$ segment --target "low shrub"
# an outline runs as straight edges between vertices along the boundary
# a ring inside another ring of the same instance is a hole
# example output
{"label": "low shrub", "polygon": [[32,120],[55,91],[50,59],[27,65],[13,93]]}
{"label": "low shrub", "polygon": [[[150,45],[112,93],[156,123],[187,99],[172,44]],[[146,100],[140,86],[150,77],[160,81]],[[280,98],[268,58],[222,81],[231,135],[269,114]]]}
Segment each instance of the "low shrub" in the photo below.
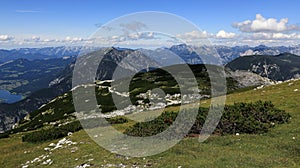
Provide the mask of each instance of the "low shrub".
{"label": "low shrub", "polygon": [[101,120],[102,119],[96,118],[85,119],[80,121],[81,123],[84,127],[85,128],[89,129],[103,126],[108,126],[110,124],[120,124],[127,123],[128,121],[128,119],[124,117],[120,116],[116,116],[118,117],[106,118],[106,121],[108,122],[101,122]]}
{"label": "low shrub", "polygon": [[22,136],[22,141],[25,142],[30,142],[34,143],[47,141],[56,139],[64,137],[70,132],[75,132],[80,130],[81,129],[82,129],[81,125],[79,121],[74,121],[74,122],[63,125],[59,127],[56,127],[48,129],[43,129],[25,134],[26,135]]}
{"label": "low shrub", "polygon": [[271,128],[277,124],[281,124],[285,123],[289,121],[290,115],[283,110],[277,108],[270,102],[259,101],[254,103],[236,103],[232,106],[225,106],[225,109],[222,118],[219,123],[216,129],[219,133],[224,134],[246,133],[251,134],[255,134],[267,132]]}
{"label": "low shrub", "polygon": [[155,135],[162,132],[168,128],[175,120],[177,116],[177,113],[175,112],[165,112],[160,115],[160,116],[153,120],[147,122],[137,123],[135,124],[131,127],[125,130],[125,134],[133,136],[138,136],[143,137]]}
{"label": "low shrub", "polygon": [[5,133],[0,133],[0,139],[5,138],[9,138],[9,133],[7,132],[3,132]]}
{"label": "low shrub", "polygon": [[[59,126],[60,127],[55,127],[48,129],[42,129],[32,132],[26,134],[22,137],[22,141],[25,142],[30,142],[34,143],[47,141],[56,139],[64,137],[70,132],[75,132],[80,130],[82,129],[81,121],[82,122],[86,129],[87,128],[93,128],[101,126],[105,126],[107,125],[100,122],[99,123],[99,119],[95,119],[91,118],[93,119],[88,119],[80,121],[77,120],[67,124]],[[119,124],[128,122],[128,119],[125,118],[120,116],[120,117],[107,118],[108,123],[113,124]]]}
{"label": "low shrub", "polygon": [[116,116],[118,117],[106,118],[106,120],[111,124],[121,124],[129,122],[128,121],[128,119],[124,117],[120,116]]}
{"label": "low shrub", "polygon": [[[264,133],[277,124],[281,124],[285,123],[289,121],[290,115],[283,110],[278,109],[270,102],[265,102],[259,101],[254,103],[236,103],[230,106],[226,105],[222,116],[214,132],[216,134],[224,135],[229,134],[242,133],[253,134]],[[124,131],[127,135],[144,137],[145,136],[150,136],[155,135],[162,132],[168,128],[175,120],[177,116],[178,112],[165,112],[157,118],[148,122],[137,123]],[[188,133],[199,134],[206,120],[208,112],[208,108],[200,108],[194,124]]]}

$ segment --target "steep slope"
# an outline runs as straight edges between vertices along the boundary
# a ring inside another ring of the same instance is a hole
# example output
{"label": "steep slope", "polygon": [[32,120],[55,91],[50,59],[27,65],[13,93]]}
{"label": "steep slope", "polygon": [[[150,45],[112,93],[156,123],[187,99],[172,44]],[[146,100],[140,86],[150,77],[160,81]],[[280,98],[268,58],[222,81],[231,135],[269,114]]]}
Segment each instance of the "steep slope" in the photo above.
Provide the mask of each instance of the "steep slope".
{"label": "steep slope", "polygon": [[283,81],[294,78],[299,78],[300,70],[300,58],[299,56],[287,53],[286,53],[275,56],[257,55],[240,57],[231,62],[226,65],[227,68],[229,68],[234,71],[239,70],[243,70],[256,73],[257,74],[263,77],[266,77],[272,80],[281,81]]}

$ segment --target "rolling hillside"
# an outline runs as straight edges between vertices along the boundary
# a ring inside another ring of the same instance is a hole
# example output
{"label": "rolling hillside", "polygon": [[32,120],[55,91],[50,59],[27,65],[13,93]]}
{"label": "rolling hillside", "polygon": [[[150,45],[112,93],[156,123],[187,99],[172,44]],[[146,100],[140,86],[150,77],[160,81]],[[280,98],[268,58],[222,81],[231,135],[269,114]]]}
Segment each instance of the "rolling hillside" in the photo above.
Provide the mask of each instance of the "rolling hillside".
{"label": "rolling hillside", "polygon": [[[123,78],[119,81],[111,83],[111,81],[98,82],[95,86],[93,85],[90,87],[96,87],[98,104],[101,105],[102,112],[107,113],[107,116],[114,116],[114,115],[131,113],[137,110],[141,110],[146,111],[155,108],[161,108],[165,106],[176,105],[180,99],[175,95],[180,94],[180,89],[176,81],[170,74],[165,71],[160,69],[156,69],[145,73],[139,73],[135,75],[131,81],[129,88],[129,92],[125,93],[113,88],[118,88],[123,85]],[[66,120],[74,121],[75,117],[74,112],[75,112],[72,100],[72,92],[68,92],[54,99],[49,103],[44,105],[37,110],[29,114],[31,120],[24,119],[19,122],[23,124],[18,125],[17,131],[35,130],[46,125],[52,126],[51,122],[62,123]],[[211,87],[209,82],[209,78],[206,67],[203,65],[190,65],[191,70],[193,71],[197,80],[201,98],[210,98]],[[146,95],[151,93],[148,91],[155,88],[161,88],[167,94],[163,97],[169,100],[163,105],[159,102],[156,104],[150,101],[151,97],[155,96],[155,92],[148,96]],[[239,88],[237,81],[230,77],[227,77],[227,89],[229,93]],[[125,110],[117,110],[112,100],[112,96],[118,97],[119,105]],[[132,103],[135,107],[125,105],[129,102],[124,101],[129,97]],[[182,65],[173,65],[169,68],[178,69]],[[182,77],[184,77],[185,72],[180,72]],[[213,66],[216,70],[220,67]],[[43,115],[50,112],[49,116]],[[126,108],[133,109],[134,110],[126,110]],[[193,95],[185,95],[188,97]],[[86,101],[90,100],[86,97]]]}
{"label": "rolling hillside", "polygon": [[[36,91],[23,100],[12,104],[0,104],[0,131],[11,129],[13,124],[17,121],[21,119],[26,115],[31,112],[38,109],[42,105],[48,102],[52,99],[71,90],[72,84],[72,78],[74,63],[72,62],[50,82],[44,79],[49,76],[42,73],[35,73],[40,76],[43,76],[42,81],[45,83],[49,83],[49,88]],[[117,67],[123,74],[128,75],[137,73],[140,71],[148,71],[152,69],[152,67],[158,67],[163,66],[162,62],[157,62],[146,56],[137,50],[125,49],[121,49],[110,47],[95,51],[88,54],[84,55],[84,59],[78,59],[77,64],[84,64],[91,61],[92,65],[96,63],[95,60],[103,52],[107,52],[103,55],[103,59],[98,68],[96,79],[99,80],[108,80],[112,79],[113,73]],[[245,75],[246,74],[236,74],[234,75],[229,73],[228,78],[231,82],[235,80],[235,83],[229,87],[229,92],[236,88],[261,85],[266,83],[266,81],[254,75],[250,75],[252,80],[257,82],[240,82],[236,80]],[[204,65],[195,65],[192,66],[194,73],[201,76],[202,70],[205,74]],[[207,86],[208,76],[206,75],[204,80],[199,84],[206,89],[202,90],[207,93],[209,89],[205,88]],[[21,73],[30,73],[35,70],[34,67],[31,71],[29,70]],[[41,80],[34,80],[33,84],[37,83]],[[12,72],[3,69],[4,73]],[[36,67],[48,67],[44,66],[40,65]],[[88,71],[89,66],[85,71]],[[34,85],[28,85],[28,87]],[[21,87],[25,89],[27,87]],[[130,55],[130,57],[126,56]]]}
{"label": "rolling hillside", "polygon": [[[96,145],[87,135],[84,131],[80,131],[68,136],[66,139],[57,140],[41,143],[33,143],[21,142],[21,137],[27,132],[11,135],[11,138],[0,139],[0,148],[2,152],[0,163],[9,167],[36,166],[43,166],[62,167],[66,166],[71,167],[82,166],[101,167],[108,167],[112,166],[119,167],[125,166],[130,167],[210,167],[298,167],[300,158],[299,148],[300,144],[298,140],[300,135],[299,128],[300,115],[299,110],[299,97],[300,81],[291,81],[280,84],[269,86],[259,90],[251,90],[227,95],[227,104],[231,104],[235,102],[251,102],[261,100],[272,101],[276,107],[285,110],[291,114],[291,120],[288,124],[278,125],[267,133],[255,135],[247,134],[219,136],[213,136],[203,143],[199,143],[197,138],[187,138],[172,148],[165,152],[154,156],[143,158],[135,158],[125,157],[111,153]],[[130,122],[123,124],[117,124],[115,128],[122,130],[132,124]],[[209,100],[202,100],[202,106],[206,108],[209,104]],[[176,109],[176,106],[167,107],[166,111],[172,111]]]}

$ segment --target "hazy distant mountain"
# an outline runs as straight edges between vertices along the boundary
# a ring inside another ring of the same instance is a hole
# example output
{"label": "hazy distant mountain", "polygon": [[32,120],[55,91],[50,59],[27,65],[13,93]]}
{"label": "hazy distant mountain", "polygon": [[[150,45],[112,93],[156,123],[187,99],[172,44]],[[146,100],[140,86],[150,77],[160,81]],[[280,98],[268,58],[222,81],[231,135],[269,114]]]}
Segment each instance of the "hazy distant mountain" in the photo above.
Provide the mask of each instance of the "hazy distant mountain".
{"label": "hazy distant mountain", "polygon": [[41,59],[61,58],[67,56],[77,56],[79,55],[81,51],[90,52],[99,49],[99,47],[75,47],[62,46],[58,47],[54,47],[34,48],[23,48],[8,50],[0,50],[0,62],[6,62],[8,61],[17,59],[22,58],[30,60]]}
{"label": "hazy distant mountain", "polygon": [[0,64],[0,89],[7,90],[25,95],[49,86],[50,81],[51,81],[68,65],[72,62],[75,61],[75,57],[65,57],[63,58],[58,58],[43,60],[38,59],[34,60],[29,60],[21,58],[19,59],[9,61],[5,63]]}
{"label": "hazy distant mountain", "polygon": [[233,70],[245,70],[251,72],[253,72],[263,77],[266,77],[270,79],[278,81],[282,81],[294,78],[299,78],[300,76],[300,56],[288,53],[284,53],[274,56],[262,55],[258,55],[246,56],[240,57],[229,63],[225,66]]}
{"label": "hazy distant mountain", "polygon": [[[237,58],[242,56],[253,55],[271,55],[273,56],[278,55],[284,53],[289,53],[297,55],[300,55],[300,45],[292,46],[275,46],[271,47],[263,45],[255,46],[256,47],[244,46],[233,46],[235,47],[216,45],[218,46],[206,46],[196,47],[196,50],[199,50],[202,55],[201,56],[203,57],[213,55],[210,53],[214,53],[214,51],[217,51],[223,64],[224,64],[228,63]],[[193,51],[192,47],[183,44],[170,47],[169,50],[175,53],[188,63],[194,64],[201,63],[201,60],[200,60],[198,55]]]}
{"label": "hazy distant mountain", "polygon": [[[215,51],[218,53],[223,64],[225,64],[241,56],[252,55],[276,55],[288,52],[296,55],[300,55],[300,45],[292,46],[276,46],[272,47],[261,45],[254,47],[246,46],[236,46],[232,47],[228,46],[217,45],[215,46],[205,46],[197,47],[201,54],[201,57],[208,57],[212,55]],[[29,60],[39,59],[60,58],[66,56],[78,56],[79,54],[83,55],[97,50],[102,49],[100,47],[72,46],[61,46],[59,47],[30,48],[24,48],[8,50],[0,50],[0,63],[20,58],[25,58]],[[191,64],[199,64],[204,62],[193,49],[192,47],[185,44],[181,44],[179,45],[175,45],[168,48],[160,48],[153,50],[149,50],[141,49],[139,50],[149,54],[155,58],[165,63],[171,65],[172,60],[170,59],[174,58],[170,52],[179,56],[184,62]],[[129,50],[124,48],[119,50]],[[157,54],[156,58],[153,53]],[[168,49],[169,53],[166,52]]]}
{"label": "hazy distant mountain", "polygon": [[184,44],[180,44],[182,45],[175,45],[169,48],[169,50],[175,53],[183,59],[186,63],[191,64],[199,64],[203,63],[203,62],[197,53],[190,47]]}

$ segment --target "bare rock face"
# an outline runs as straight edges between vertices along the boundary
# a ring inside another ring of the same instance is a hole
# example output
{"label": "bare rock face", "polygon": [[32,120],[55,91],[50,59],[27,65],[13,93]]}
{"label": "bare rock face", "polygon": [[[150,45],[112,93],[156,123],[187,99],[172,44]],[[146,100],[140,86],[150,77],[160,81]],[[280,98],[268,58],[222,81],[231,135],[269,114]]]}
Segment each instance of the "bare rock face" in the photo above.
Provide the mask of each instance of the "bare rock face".
{"label": "bare rock face", "polygon": [[232,70],[227,70],[226,75],[228,76],[226,77],[231,77],[237,81],[238,81],[239,85],[239,87],[259,86],[264,85],[271,85],[275,83],[275,82],[269,79],[248,71],[242,70],[230,71]]}

